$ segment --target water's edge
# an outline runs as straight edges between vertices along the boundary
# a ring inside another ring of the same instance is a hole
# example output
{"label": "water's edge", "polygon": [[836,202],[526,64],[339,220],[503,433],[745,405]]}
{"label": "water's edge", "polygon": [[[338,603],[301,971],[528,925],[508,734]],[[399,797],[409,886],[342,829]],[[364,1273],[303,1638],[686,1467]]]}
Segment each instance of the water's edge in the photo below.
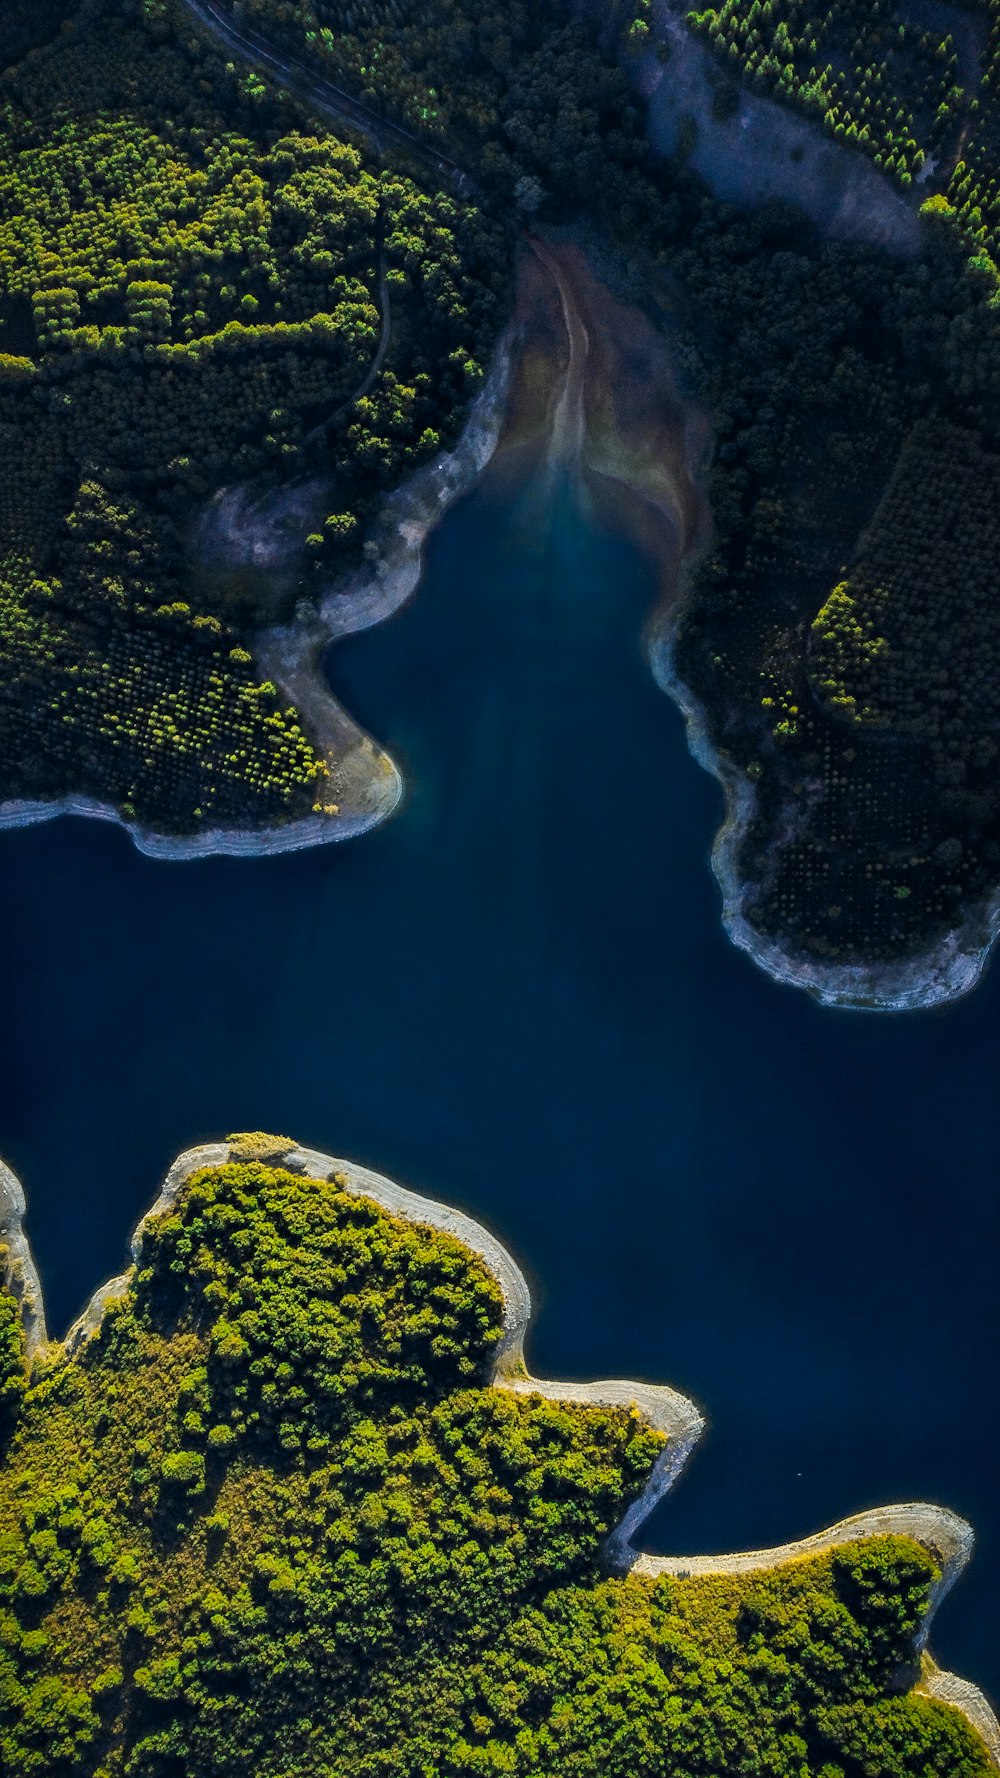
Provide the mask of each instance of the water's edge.
{"label": "water's edge", "polygon": [[31,826],[69,813],[122,826],[140,852],[162,860],[189,860],[221,855],[255,857],[296,851],[361,835],[388,819],[400,802],[405,788],[396,764],[335,699],[321,667],[326,650],[336,639],[371,628],[392,615],[412,594],[420,579],[425,540],[453,503],[475,484],[496,448],[504,416],[511,363],[510,331],[501,338],[484,386],[472,404],[465,427],[454,447],[423,467],[384,500],[370,537],[377,551],[376,566],[325,589],[315,620],[271,627],[250,638],[258,667],[300,711],[310,742],[326,758],[330,776],[324,789],[335,810],[260,829],[219,827],[195,834],[171,836],[126,818],[111,802],[80,794],[34,801],[15,799],[0,804],[0,830]]}
{"label": "water's edge", "polygon": [[[524,1341],[533,1311],[528,1283],[512,1255],[483,1224],[442,1202],[410,1191],[389,1178],[356,1163],[275,1138],[267,1160],[304,1176],[334,1181],[343,1190],[372,1199],[390,1214],[449,1233],[478,1255],[497,1279],[504,1302],[503,1333],[493,1363],[490,1386],[560,1401],[635,1407],[667,1440],[641,1493],[606,1540],[605,1555],[612,1572],[650,1577],[736,1574],[769,1569],[813,1557],[847,1542],[885,1535],[907,1535],[926,1549],[941,1569],[914,1650],[923,1660],[918,1689],[960,1710],[984,1742],[994,1767],[1000,1772],[1000,1725],[985,1695],[970,1682],[939,1670],[925,1653],[932,1617],[968,1562],[974,1544],[973,1528],[956,1514],[927,1502],[895,1505],[850,1517],[816,1534],[772,1549],[698,1557],[651,1556],[635,1548],[634,1536],[677,1479],[706,1428],[704,1416],[692,1400],[667,1386],[617,1379],[588,1382],[559,1382],[531,1377],[524,1360]],[[0,1234],[17,1257],[23,1287],[18,1290],[29,1353],[72,1356],[99,1330],[106,1307],[128,1290],[147,1223],[172,1209],[192,1174],[200,1168],[218,1166],[239,1155],[238,1139],[235,1148],[228,1142],[207,1143],[182,1153],[168,1170],[155,1201],[136,1226],[130,1245],[132,1268],[100,1285],[61,1343],[47,1344],[38,1277],[22,1223],[26,1201],[20,1183],[7,1167],[0,1172]]]}
{"label": "water's edge", "polygon": [[6,1286],[13,1294],[18,1304],[29,1358],[48,1341],[42,1288],[31,1248],[23,1226],[26,1213],[26,1199],[20,1180],[4,1162],[0,1159],[0,1265]]}
{"label": "water's edge", "polygon": [[741,846],[757,812],[754,786],[714,744],[708,712],[675,669],[675,614],[668,610],[654,622],[649,649],[652,670],[658,685],[675,701],[685,720],[688,745],[693,758],[721,784],[726,802],[725,818],[713,841],[711,865],[723,897],[722,921],[730,940],[776,982],[804,989],[825,1006],[858,1011],[899,1012],[928,1009],[950,1003],[969,993],[980,980],[1000,931],[1000,889],[962,912],[961,922],[924,950],[901,960],[827,964],[796,954],[755,930],[745,912],[755,886],[753,880],[740,874],[737,863]]}
{"label": "water's edge", "polygon": [[[488,377],[457,443],[387,497],[372,528],[375,567],[330,585],[323,593],[316,618],[261,630],[253,640],[257,664],[301,713],[308,733],[329,764],[328,811],[264,829],[217,828],[193,835],[169,836],[127,820],[112,804],[78,794],[51,801],[0,803],[0,830],[31,825],[66,813],[87,816],[123,826],[141,852],[158,859],[180,860],[222,855],[253,857],[300,850],[365,833],[391,816],[405,793],[398,766],[336,700],[322,667],[330,643],[384,622],[412,596],[421,578],[425,540],[457,500],[474,486],[496,452],[508,417],[518,330],[516,317],[500,339]],[[923,951],[899,961],[825,963],[801,955],[754,930],[746,914],[755,885],[737,869],[740,850],[757,808],[754,787],[712,742],[710,715],[677,673],[674,656],[676,613],[684,598],[685,569],[704,546],[709,517],[688,540],[688,564],[660,563],[673,580],[651,622],[649,654],[654,679],[682,711],[691,755],[721,783],[727,813],[713,844],[711,864],[722,893],[722,921],[729,938],[775,981],[804,989],[825,1006],[898,1013],[951,1003],[977,986],[1000,930],[1000,890],[962,912],[960,923]],[[686,443],[686,471],[703,504],[705,438],[697,426]],[[603,477],[648,502],[649,493],[626,457]]]}

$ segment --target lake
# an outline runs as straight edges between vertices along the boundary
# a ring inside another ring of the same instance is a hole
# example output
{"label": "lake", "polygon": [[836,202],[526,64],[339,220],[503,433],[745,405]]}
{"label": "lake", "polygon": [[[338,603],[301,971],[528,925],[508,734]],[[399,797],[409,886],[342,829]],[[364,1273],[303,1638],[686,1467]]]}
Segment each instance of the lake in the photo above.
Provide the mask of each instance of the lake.
{"label": "lake", "polygon": [[688,756],[680,716],[653,683],[642,646],[655,572],[624,540],[597,533],[564,487],[509,497],[482,489],[454,509],[432,540],[418,597],[387,626],[337,646],[330,667],[336,691],[404,767],[409,795],[389,825],[346,845],[262,861],[151,862],[111,827],[67,819],[0,838],[6,1005],[2,1034],[0,1149],[24,1180],[53,1331],[62,1331],[94,1286],[120,1263],[127,1234],[179,1149],[238,1128],[267,1128],[357,1159],[473,1211],[495,1228],[529,1270],[538,1306],[529,1355],[540,1374],[665,1379],[698,1398],[712,1426],[681,1484],[647,1528],[648,1547],[684,1552],[749,1547],[791,1538],[881,1501],[937,1499],[971,1517],[981,1540],[972,1569],[943,1609],[934,1642],[939,1657],[1000,1696],[994,1601],[1000,1588],[1000,1433],[994,1408],[1000,1298],[996,1287],[1000,1031],[997,972],[965,1003],[923,1015],[832,1012],[769,980],[725,940],[707,854],[722,810],[719,789]]}

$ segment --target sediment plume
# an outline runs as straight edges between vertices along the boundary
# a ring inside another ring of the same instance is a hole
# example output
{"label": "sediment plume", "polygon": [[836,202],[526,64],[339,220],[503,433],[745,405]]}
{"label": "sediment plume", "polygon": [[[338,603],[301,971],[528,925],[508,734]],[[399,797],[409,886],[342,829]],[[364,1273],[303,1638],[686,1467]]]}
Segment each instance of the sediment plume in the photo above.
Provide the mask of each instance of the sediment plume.
{"label": "sediment plume", "polygon": [[625,532],[659,564],[661,603],[670,608],[678,595],[680,562],[708,538],[708,515],[698,476],[709,437],[707,423],[678,390],[669,343],[645,311],[615,296],[598,278],[580,246],[530,237],[521,256],[515,317],[517,348],[505,420],[491,474],[516,478],[535,465],[572,478],[588,508],[613,529]]}

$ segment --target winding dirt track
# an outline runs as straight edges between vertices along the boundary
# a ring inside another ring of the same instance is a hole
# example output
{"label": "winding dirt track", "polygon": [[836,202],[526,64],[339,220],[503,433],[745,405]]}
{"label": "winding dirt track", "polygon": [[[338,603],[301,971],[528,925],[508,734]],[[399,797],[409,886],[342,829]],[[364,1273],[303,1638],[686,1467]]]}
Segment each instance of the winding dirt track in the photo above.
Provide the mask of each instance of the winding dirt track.
{"label": "winding dirt track", "polygon": [[458,196],[468,196],[473,184],[466,170],[401,125],[383,117],[369,106],[295,59],[287,55],[249,26],[236,24],[220,0],[184,0],[189,12],[221,45],[257,69],[276,79],[328,121],[344,125],[365,135],[380,153],[393,147],[415,159],[452,186]]}
{"label": "winding dirt track", "polygon": [[380,202],[378,233],[378,305],[380,320],[380,328],[376,351],[361,381],[349,396],[342,401],[305,436],[304,443],[307,448],[327,433],[330,427],[373,388],[385,359],[391,339],[392,321],[384,237],[385,233],[383,206]]}

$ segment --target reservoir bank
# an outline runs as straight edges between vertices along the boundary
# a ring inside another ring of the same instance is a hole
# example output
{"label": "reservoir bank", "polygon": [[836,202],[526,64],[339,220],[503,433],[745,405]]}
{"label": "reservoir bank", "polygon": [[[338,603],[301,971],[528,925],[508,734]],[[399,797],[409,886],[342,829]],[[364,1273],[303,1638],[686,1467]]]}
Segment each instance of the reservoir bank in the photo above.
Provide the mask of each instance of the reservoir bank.
{"label": "reservoir bank", "polygon": [[681,716],[652,680],[643,635],[656,594],[656,571],[627,541],[603,533],[556,474],[514,487],[487,482],[453,508],[431,540],[418,595],[386,624],[337,644],[328,663],[335,694],[400,765],[407,790],[394,818],[366,837],[285,857],[164,864],[139,855],[121,830],[70,818],[1,837],[6,1001],[2,1033],[0,1151],[24,1182],[52,1332],[61,1333],[98,1282],[116,1268],[153,1183],[179,1149],[243,1128],[283,1129],[462,1207],[491,1226],[527,1270],[538,1309],[527,1357],[541,1374],[665,1379],[701,1404],[711,1428],[680,1484],[645,1527],[644,1546],[677,1554],[778,1544],[886,1500],[937,1499],[976,1525],[978,1553],[934,1629],[938,1658],[1000,1695],[992,1610],[1000,1577],[1000,1436],[992,1410],[998,1355],[998,975],[953,1007],[889,1018],[825,1009],[765,976],[725,940],[707,856],[721,815],[721,791],[688,755]]}

